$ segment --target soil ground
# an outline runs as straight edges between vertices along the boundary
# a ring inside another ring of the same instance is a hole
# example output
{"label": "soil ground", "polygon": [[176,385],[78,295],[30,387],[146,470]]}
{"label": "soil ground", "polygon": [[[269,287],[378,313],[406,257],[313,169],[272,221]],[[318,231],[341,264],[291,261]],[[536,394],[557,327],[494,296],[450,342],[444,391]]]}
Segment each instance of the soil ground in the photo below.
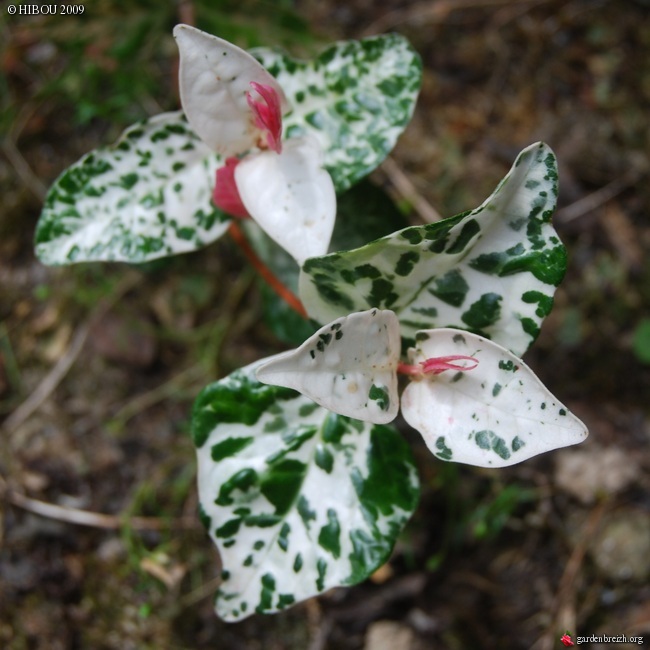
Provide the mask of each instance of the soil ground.
{"label": "soil ground", "polygon": [[[15,650],[103,649],[337,650],[554,649],[562,634],[643,636],[650,647],[650,291],[650,5],[644,0],[441,0],[426,2],[321,1],[188,3],[164,9],[106,0],[86,5],[84,16],[9,16],[2,5],[0,191],[0,460],[0,647]],[[223,20],[243,44],[284,42],[299,54],[332,40],[397,30],[411,40],[424,62],[424,85],[415,118],[375,180],[412,207],[413,224],[429,218],[433,209],[445,217],[479,205],[525,145],[544,139],[560,160],[561,197],[555,225],[569,251],[569,271],[556,296],[556,306],[526,359],[545,384],[587,424],[591,436],[582,446],[548,454],[500,472],[445,464],[432,458],[416,434],[403,427],[417,457],[423,486],[421,504],[387,565],[361,586],[335,590],[278,615],[225,625],[212,612],[219,558],[196,518],[194,450],[187,434],[189,408],[201,386],[279,347],[261,320],[257,283],[240,256],[225,239],[197,253],[138,269],[115,264],[46,269],[33,257],[32,240],[45,189],[65,167],[94,147],[111,142],[131,120],[177,106],[173,78],[176,55],[170,27],[194,13],[199,27]],[[150,26],[116,48],[118,33]],[[588,647],[605,648],[614,644],[592,642]]]}

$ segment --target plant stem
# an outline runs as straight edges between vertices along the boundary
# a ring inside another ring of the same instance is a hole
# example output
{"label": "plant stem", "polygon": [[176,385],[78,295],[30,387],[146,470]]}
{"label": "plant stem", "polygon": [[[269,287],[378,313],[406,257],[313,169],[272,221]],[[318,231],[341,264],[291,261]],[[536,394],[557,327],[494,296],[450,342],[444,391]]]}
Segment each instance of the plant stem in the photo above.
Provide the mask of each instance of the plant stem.
{"label": "plant stem", "polygon": [[250,245],[236,221],[233,220],[229,228],[230,234],[254,268],[267,283],[276,293],[281,298],[295,311],[304,318],[307,319],[307,314],[303,305],[297,296],[280,281],[267,265],[263,262]]}
{"label": "plant stem", "polygon": [[413,365],[401,362],[398,362],[397,373],[409,376],[420,375],[424,375],[422,368],[419,364],[417,365]]}

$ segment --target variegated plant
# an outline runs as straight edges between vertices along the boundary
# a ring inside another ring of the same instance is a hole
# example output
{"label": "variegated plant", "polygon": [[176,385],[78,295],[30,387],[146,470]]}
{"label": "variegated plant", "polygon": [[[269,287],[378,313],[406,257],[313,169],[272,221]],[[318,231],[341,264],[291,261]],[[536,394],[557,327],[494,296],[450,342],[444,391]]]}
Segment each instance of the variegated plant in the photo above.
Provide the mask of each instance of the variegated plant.
{"label": "variegated plant", "polygon": [[[194,420],[199,460],[200,495],[204,510],[210,513],[209,531],[221,551],[226,578],[217,598],[217,610],[230,621],[255,611],[274,611],[325,588],[323,567],[343,585],[365,577],[383,561],[373,550],[378,542],[377,534],[364,536],[369,561],[364,572],[355,570],[359,539],[351,531],[365,506],[349,496],[330,502],[332,491],[348,495],[353,477],[345,475],[335,489],[320,464],[350,463],[350,449],[325,449],[334,416],[363,432],[374,425],[387,433],[400,408],[405,421],[421,433],[432,454],[442,460],[495,468],[511,465],[548,451],[581,442],[588,434],[583,424],[547,390],[520,357],[536,337],[543,320],[552,307],[554,292],[566,270],[566,252],[550,222],[557,198],[557,168],[553,152],[541,142],[526,148],[496,190],[479,208],[431,225],[407,228],[357,249],[306,260],[300,274],[301,297],[311,317],[326,323],[295,350],[277,355],[248,368],[245,383],[241,371],[207,388],[196,403]],[[300,445],[298,431],[309,431],[311,471],[300,465],[301,477],[292,482],[294,512],[274,520],[271,542],[245,521],[266,521],[275,506],[261,488],[278,451],[262,447],[276,428],[285,436],[285,445]],[[259,415],[235,426],[219,412],[223,392],[237,388],[237,413],[249,403]],[[296,582],[293,554],[285,552],[284,524],[314,557],[309,565],[301,564],[301,579]],[[331,554],[327,530],[333,521],[339,538],[353,544],[354,552]],[[394,513],[394,497],[376,488],[386,513]],[[318,525],[312,531],[299,514],[305,502]],[[398,375],[406,376],[407,382],[400,396]],[[220,503],[221,489],[228,491],[229,504]],[[383,539],[391,547],[396,529]],[[231,521],[227,540],[221,527]],[[265,396],[263,411],[254,407]],[[368,458],[374,453],[372,444],[365,450]],[[407,462],[401,453],[395,463]],[[311,417],[319,412],[317,426]],[[228,449],[228,461],[220,450]]]}
{"label": "variegated plant", "polygon": [[[226,162],[241,155],[236,186],[250,213],[301,262],[309,255],[326,253],[335,207],[333,188],[341,192],[365,176],[384,159],[411,118],[421,81],[421,60],[402,36],[390,35],[334,44],[313,61],[298,61],[284,54],[261,48],[248,54],[228,42],[182,24],[174,30],[181,50],[180,87],[185,113],[165,113],[127,129],[115,145],[90,152],[59,177],[48,193],[36,233],[36,252],[42,263],[54,265],[88,261],[124,261],[137,263],[198,249],[222,236],[228,228],[233,205],[214,184],[217,169],[225,190],[231,189],[235,165]],[[287,210],[295,219],[289,223],[281,219]],[[277,156],[280,143],[285,151]]]}
{"label": "variegated plant", "polygon": [[554,291],[566,271],[566,251],[551,223],[557,200],[558,182],[556,159],[549,146],[538,142],[521,152],[510,171],[487,200],[476,209],[432,224],[407,228],[357,249],[310,259],[303,265],[300,280],[300,294],[310,316],[322,324],[346,314],[374,307],[394,310],[398,316],[402,335],[409,345],[413,343],[417,331],[438,327],[454,327],[484,335],[521,356],[537,336],[542,321],[552,308]]}
{"label": "variegated plant", "polygon": [[[184,112],[163,114],[128,129],[114,146],[90,153],[61,175],[48,194],[36,235],[36,252],[45,264],[116,260],[139,262],[198,249],[230,230],[237,239],[244,236],[231,219],[254,217],[245,230],[267,266],[276,268],[282,295],[307,319],[300,328],[312,333],[300,347],[251,364],[204,388],[193,407],[192,433],[197,452],[201,518],[219,550],[224,569],[215,607],[224,620],[237,620],[254,613],[273,613],[332,587],[362,581],[388,559],[399,534],[418,503],[418,481],[409,447],[391,423],[400,411],[438,459],[495,468],[512,464],[549,450],[580,442],[587,434],[583,424],[545,388],[520,358],[535,338],[566,269],[566,252],[550,222],[557,200],[557,168],[553,152],[541,142],[526,148],[491,196],[477,209],[429,225],[408,227],[365,244],[393,228],[365,228],[362,247],[328,253],[336,208],[335,192],[344,191],[381,163],[410,119],[421,78],[419,58],[401,36],[390,35],[336,44],[309,63],[267,49],[247,53],[223,40],[182,24],[174,30],[181,54],[180,89]],[[351,247],[349,223],[333,237],[335,249]],[[290,291],[298,287],[301,303]]]}
{"label": "variegated plant", "polygon": [[192,432],[198,452],[198,484],[203,521],[219,549],[224,569],[216,603],[217,611],[225,620],[236,620],[254,613],[272,613],[335,586],[354,584],[366,578],[389,558],[396,538],[416,506],[419,493],[417,476],[408,445],[394,428],[337,415],[290,389],[263,385],[256,380],[253,367],[246,367],[205,388],[194,405]]}
{"label": "variegated plant", "polygon": [[386,424],[396,417],[399,407],[397,374],[407,375],[410,380],[402,395],[401,403],[404,419],[422,434],[432,453],[441,459],[486,467],[506,467],[547,451],[581,442],[587,435],[584,425],[554,398],[522,360],[505,348],[479,335],[450,328],[431,329],[417,332],[415,347],[408,350],[408,363],[400,362],[399,324],[394,311],[374,309],[340,318],[319,330],[299,348],[267,360],[255,372],[261,382],[295,389],[333,412],[377,424]]}

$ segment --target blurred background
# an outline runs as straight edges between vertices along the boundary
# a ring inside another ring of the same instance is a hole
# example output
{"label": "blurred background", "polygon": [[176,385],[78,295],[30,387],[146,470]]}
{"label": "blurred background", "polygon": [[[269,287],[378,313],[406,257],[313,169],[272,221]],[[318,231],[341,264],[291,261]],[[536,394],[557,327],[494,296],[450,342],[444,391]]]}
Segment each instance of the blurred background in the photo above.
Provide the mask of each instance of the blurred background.
{"label": "blurred background", "polygon": [[[421,650],[491,648],[551,650],[563,633],[644,635],[650,647],[650,7],[648,0],[385,0],[171,1],[81,0],[82,15],[9,15],[5,0],[0,7],[0,647],[13,649]],[[177,50],[170,31],[177,22],[188,22],[242,46],[281,46],[295,56],[311,57],[331,41],[393,31],[406,35],[424,59],[424,84],[414,119],[387,162],[373,176],[414,225],[474,208],[488,196],[524,146],[544,139],[559,156],[561,195],[555,226],[569,250],[569,271],[556,296],[556,305],[526,360],[554,394],[587,423],[589,441],[498,472],[449,464],[433,459],[417,436],[404,427],[416,455],[423,483],[421,504],[386,566],[360,586],[333,591],[274,617],[254,616],[238,624],[223,624],[212,612],[219,558],[196,518],[195,461],[188,433],[190,404],[204,385],[281,347],[262,319],[257,279],[227,237],[199,252],[139,267],[114,264],[45,268],[33,257],[33,234],[47,188],[66,167],[95,147],[112,143],[128,124],[177,107]]]}

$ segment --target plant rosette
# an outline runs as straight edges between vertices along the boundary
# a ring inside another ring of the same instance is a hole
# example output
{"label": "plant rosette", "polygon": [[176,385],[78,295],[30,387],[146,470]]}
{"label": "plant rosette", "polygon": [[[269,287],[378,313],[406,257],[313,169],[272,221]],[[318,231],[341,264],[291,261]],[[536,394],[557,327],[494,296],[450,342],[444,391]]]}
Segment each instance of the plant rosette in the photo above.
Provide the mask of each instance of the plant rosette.
{"label": "plant rosette", "polygon": [[274,612],[334,586],[354,584],[368,576],[384,562],[417,502],[417,478],[410,453],[391,424],[400,410],[407,423],[420,432],[428,448],[438,459],[491,468],[505,467],[545,452],[581,442],[588,435],[584,425],[542,385],[521,357],[537,335],[566,269],[566,252],[550,222],[557,199],[557,172],[554,154],[544,143],[525,148],[491,196],[478,208],[434,224],[403,229],[359,248],[308,259],[300,270],[301,297],[311,318],[324,324],[299,347],[263,360],[207,387],[196,401],[192,425],[198,458],[199,495],[205,524],[223,560],[224,579],[216,600],[217,611],[225,620],[237,620],[254,612]]}
{"label": "plant rosette", "polygon": [[410,120],[421,83],[421,59],[404,38],[394,34],[335,44],[311,61],[296,60],[278,51],[260,48],[248,53],[222,39],[183,24],[174,29],[180,52],[179,84],[184,112],[164,113],[127,128],[115,145],[89,153],[63,173],[48,192],[36,233],[36,253],[42,262],[53,265],[90,261],[121,261],[138,263],[198,249],[221,237],[231,225],[231,217],[251,216],[301,264],[307,257],[327,252],[336,210],[335,192],[345,191],[383,161]]}
{"label": "plant rosette", "polygon": [[[401,346],[397,316],[391,311],[374,309],[342,317],[320,329],[299,348],[258,362],[206,387],[196,401],[192,421],[192,433],[197,450],[199,495],[202,519],[221,555],[223,580],[217,594],[216,610],[226,621],[235,621],[254,613],[274,613],[333,587],[355,584],[367,578],[388,559],[397,538],[418,503],[418,479],[410,449],[391,423],[400,408],[406,421],[421,433],[431,452],[441,460],[492,468],[502,468],[554,449],[581,442],[588,434],[583,424],[549,392],[519,357],[482,336],[449,328],[426,330],[416,334],[416,346],[408,351],[408,363],[400,362]],[[408,376],[408,385],[398,394],[399,373]]]}
{"label": "plant rosette", "polygon": [[[245,250],[246,240],[232,219],[247,219],[246,232],[259,249],[276,246],[255,225],[289,253],[273,254],[282,269],[283,297],[309,316],[307,340],[298,348],[242,368],[204,388],[194,404],[191,427],[197,454],[201,518],[220,553],[224,569],[215,608],[226,621],[279,611],[332,587],[359,583],[388,560],[398,536],[418,504],[419,482],[409,446],[391,423],[400,411],[438,459],[495,468],[510,465],[549,450],[580,442],[587,434],[583,424],[545,388],[520,358],[537,336],[566,268],[566,251],[550,222],[558,194],[556,156],[543,142],[528,146],[490,197],[476,209],[428,225],[404,228],[351,250],[328,252],[339,194],[364,177],[384,159],[411,118],[421,81],[421,60],[402,36],[388,35],[335,44],[311,61],[300,61],[266,48],[247,53],[226,41],[181,24],[174,31],[181,54],[179,84],[184,112],[165,113],[128,128],[114,146],[93,151],[65,171],[49,190],[36,231],[36,253],[46,265],[101,261],[141,262],[198,249],[229,231]],[[362,228],[366,242],[375,228]],[[360,209],[371,213],[364,195]],[[290,291],[297,286],[300,302]]]}

